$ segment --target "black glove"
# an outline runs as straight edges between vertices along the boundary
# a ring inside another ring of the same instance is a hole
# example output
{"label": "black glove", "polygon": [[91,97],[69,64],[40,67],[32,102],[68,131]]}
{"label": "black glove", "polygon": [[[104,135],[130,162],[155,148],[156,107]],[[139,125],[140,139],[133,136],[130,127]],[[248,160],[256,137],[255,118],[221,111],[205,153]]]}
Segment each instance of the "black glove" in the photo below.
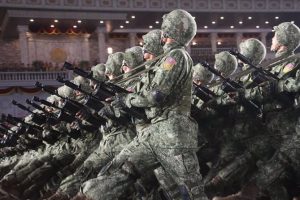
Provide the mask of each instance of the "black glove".
{"label": "black glove", "polygon": [[116,94],[115,97],[114,96],[112,103],[111,101],[111,106],[113,106],[115,108],[119,108],[119,109],[128,107],[126,105],[126,94]]}
{"label": "black glove", "polygon": [[99,116],[104,117],[109,117],[114,116],[114,112],[112,108],[110,107],[112,106],[107,105],[103,107],[98,113]]}

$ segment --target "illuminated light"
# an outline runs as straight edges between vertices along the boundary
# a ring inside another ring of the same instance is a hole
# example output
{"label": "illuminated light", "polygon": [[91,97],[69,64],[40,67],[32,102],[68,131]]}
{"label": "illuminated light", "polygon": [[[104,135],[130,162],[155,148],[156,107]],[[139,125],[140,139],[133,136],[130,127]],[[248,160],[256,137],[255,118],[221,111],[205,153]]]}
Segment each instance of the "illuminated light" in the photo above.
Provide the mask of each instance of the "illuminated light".
{"label": "illuminated light", "polygon": [[235,28],[233,27],[235,26],[230,26],[231,29]]}
{"label": "illuminated light", "polygon": [[113,51],[112,47],[108,47],[107,49],[107,53],[110,54],[114,53],[113,52]]}
{"label": "illuminated light", "polygon": [[154,27],[150,25],[149,28],[152,29]]}
{"label": "illuminated light", "polygon": [[132,19],[136,19],[135,18],[134,14],[133,16],[131,16]]}
{"label": "illuminated light", "polygon": [[222,20],[225,18],[222,16],[219,18]]}
{"label": "illuminated light", "polygon": [[101,20],[100,23],[103,24],[105,22]]}
{"label": "illuminated light", "polygon": [[219,45],[223,44],[219,41],[216,43]]}
{"label": "illuminated light", "polygon": [[76,29],[78,27],[76,25],[72,25],[74,26],[72,27]]}
{"label": "illuminated light", "polygon": [[157,24],[159,24],[159,21],[154,22]]}
{"label": "illuminated light", "polygon": [[259,27],[261,26],[256,26],[257,29],[261,28]]}
{"label": "illuminated light", "polygon": [[247,18],[250,20],[253,18],[250,16]]}
{"label": "illuminated light", "polygon": [[123,28],[125,27],[122,25],[120,25],[121,30]]}
{"label": "illuminated light", "polygon": [[212,21],[212,24],[216,24],[216,22],[214,21]]}
{"label": "illuminated light", "polygon": [[131,23],[129,21],[125,21],[126,25],[127,24]]}
{"label": "illuminated light", "polygon": [[243,21],[239,21],[239,24],[243,24]]}
{"label": "illuminated light", "polygon": [[197,43],[193,41],[192,44],[193,45],[197,45]]}
{"label": "illuminated light", "polygon": [[209,28],[207,27],[209,26],[204,26],[205,29]]}
{"label": "illuminated light", "polygon": [[34,22],[34,19],[31,19],[28,21],[33,22]]}
{"label": "illuminated light", "polygon": [[275,19],[279,19],[279,17],[277,16],[275,16]]}
{"label": "illuminated light", "polygon": [[265,21],[265,24],[269,24],[269,21]]}
{"label": "illuminated light", "polygon": [[56,27],[52,24],[52,25],[49,26],[52,28]]}
{"label": "illuminated light", "polygon": [[77,23],[82,23],[82,21],[80,20],[78,20]]}
{"label": "illuminated light", "polygon": [[142,46],[143,46],[143,42],[139,42],[139,45]]}
{"label": "illuminated light", "polygon": [[56,23],[58,23],[58,20],[56,19],[53,21]]}

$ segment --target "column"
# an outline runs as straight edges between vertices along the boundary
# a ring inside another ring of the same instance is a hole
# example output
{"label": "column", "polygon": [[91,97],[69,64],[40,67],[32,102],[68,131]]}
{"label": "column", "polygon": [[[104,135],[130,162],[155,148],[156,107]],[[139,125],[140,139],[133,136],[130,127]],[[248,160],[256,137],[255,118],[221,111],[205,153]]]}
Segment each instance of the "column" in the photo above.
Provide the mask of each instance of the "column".
{"label": "column", "polygon": [[131,47],[136,46],[136,33],[135,32],[131,32],[130,34],[129,32],[129,46]]}
{"label": "column", "polygon": [[216,53],[217,51],[217,33],[210,33],[210,34],[211,43],[212,53]]}
{"label": "column", "polygon": [[191,42],[187,45],[186,50],[189,54],[191,54],[191,43],[193,42]]}
{"label": "column", "polygon": [[261,42],[265,45],[266,49],[267,47],[266,37],[268,33],[266,32],[261,32],[260,34]]}
{"label": "column", "polygon": [[28,47],[27,35],[26,35],[28,31],[28,26],[24,25],[21,25],[17,26],[17,28],[19,35],[20,48],[21,54],[21,62],[26,66],[32,63],[29,63],[28,50],[29,50]]}
{"label": "column", "polygon": [[89,40],[90,34],[85,34],[83,35],[82,48],[83,46],[82,51],[82,60],[85,60],[90,61],[90,53]]}
{"label": "column", "polygon": [[239,46],[239,45],[242,41],[243,37],[243,33],[239,32],[235,34],[236,39],[236,43],[237,49]]}
{"label": "column", "polygon": [[99,54],[98,52],[99,58],[99,62],[101,63],[105,63],[107,58],[107,51],[105,41],[105,28],[99,27],[97,28],[98,40],[98,48]]}

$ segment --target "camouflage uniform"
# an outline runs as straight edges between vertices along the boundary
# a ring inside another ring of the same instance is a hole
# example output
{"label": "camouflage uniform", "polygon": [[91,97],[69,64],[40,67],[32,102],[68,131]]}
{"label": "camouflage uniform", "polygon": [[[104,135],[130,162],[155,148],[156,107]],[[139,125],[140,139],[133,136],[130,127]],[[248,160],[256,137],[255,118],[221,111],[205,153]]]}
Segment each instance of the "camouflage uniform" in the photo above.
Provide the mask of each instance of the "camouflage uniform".
{"label": "camouflage uniform", "polygon": [[[188,44],[194,36],[196,32],[196,23],[190,14],[182,10],[175,10],[163,17],[162,30],[165,37],[175,39],[165,44],[164,49],[167,54],[156,65],[155,75],[151,82],[146,88],[142,95],[135,94],[131,94],[126,97],[127,106],[144,107],[148,117],[152,123],[150,126],[144,128],[140,134],[125,148],[115,158],[110,164],[111,168],[107,170],[109,171],[115,171],[111,175],[106,175],[100,176],[85,183],[82,190],[85,195],[89,198],[96,199],[100,197],[104,199],[112,199],[121,198],[124,193],[131,187],[140,174],[148,170],[153,170],[159,163],[171,175],[180,187],[184,198],[197,199],[206,199],[201,182],[201,176],[199,169],[198,161],[195,153],[197,149],[197,124],[189,118],[191,99],[192,67],[193,63],[187,52],[182,47]],[[114,166],[119,169],[114,170]]]}
{"label": "camouflage uniform", "polygon": [[[103,166],[110,161],[134,138],[135,134],[130,127],[126,127],[118,125],[117,123],[110,119],[108,119],[106,125],[101,127],[101,132],[103,136],[102,140],[96,145],[97,147],[88,157],[80,167],[76,171],[76,172],[64,179],[61,184],[58,192],[65,195],[69,197],[73,197],[78,192],[80,187],[83,182],[91,178],[95,177]],[[120,69],[122,62],[123,58],[122,53],[118,52],[119,53],[112,54],[108,59],[106,65],[106,69],[111,70],[108,72],[117,72],[116,69]],[[116,75],[120,73],[114,74]],[[54,198],[55,196],[51,197]]]}
{"label": "camouflage uniform", "polygon": [[[296,57],[294,61],[285,63],[278,65],[271,69],[271,72],[277,75],[281,80],[277,82],[268,82],[269,84],[262,86],[258,86],[247,91],[246,96],[252,99],[258,99],[263,103],[265,116],[265,123],[271,135],[271,140],[268,140],[266,144],[273,145],[277,150],[274,156],[268,161],[259,165],[259,171],[254,180],[239,193],[226,198],[219,198],[224,200],[237,199],[255,199],[258,191],[257,189],[253,194],[248,194],[244,192],[247,188],[257,186],[261,190],[268,190],[271,199],[281,199],[279,200],[289,199],[286,189],[282,184],[282,180],[287,177],[287,172],[290,171],[294,172],[297,179],[299,175],[297,173],[299,166],[298,159],[299,161],[299,150],[298,146],[299,140],[297,131],[299,130],[299,115],[297,109],[293,108],[293,103],[286,104],[286,100],[290,100],[292,101],[299,96],[299,70],[298,70],[300,59]],[[294,50],[300,45],[300,32],[297,26],[288,22],[284,22],[274,28],[275,32],[275,36],[273,39],[272,46],[277,43],[280,45],[273,50],[277,51],[276,57],[283,56],[287,57],[293,54]],[[283,94],[288,96],[282,104],[283,102],[279,95]]]}

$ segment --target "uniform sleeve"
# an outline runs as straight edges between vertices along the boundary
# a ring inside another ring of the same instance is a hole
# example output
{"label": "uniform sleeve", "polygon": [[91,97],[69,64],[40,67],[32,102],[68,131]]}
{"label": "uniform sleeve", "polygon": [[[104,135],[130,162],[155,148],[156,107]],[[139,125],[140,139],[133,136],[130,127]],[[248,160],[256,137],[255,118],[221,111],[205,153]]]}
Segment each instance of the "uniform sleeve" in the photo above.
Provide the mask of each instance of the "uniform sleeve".
{"label": "uniform sleeve", "polygon": [[167,96],[170,95],[175,88],[180,86],[186,78],[187,74],[187,68],[184,57],[183,53],[179,50],[175,50],[165,57],[159,64],[158,68],[152,81],[146,90],[143,96],[135,94],[130,95],[127,97],[129,100],[131,105],[137,107],[151,107],[163,104]]}

